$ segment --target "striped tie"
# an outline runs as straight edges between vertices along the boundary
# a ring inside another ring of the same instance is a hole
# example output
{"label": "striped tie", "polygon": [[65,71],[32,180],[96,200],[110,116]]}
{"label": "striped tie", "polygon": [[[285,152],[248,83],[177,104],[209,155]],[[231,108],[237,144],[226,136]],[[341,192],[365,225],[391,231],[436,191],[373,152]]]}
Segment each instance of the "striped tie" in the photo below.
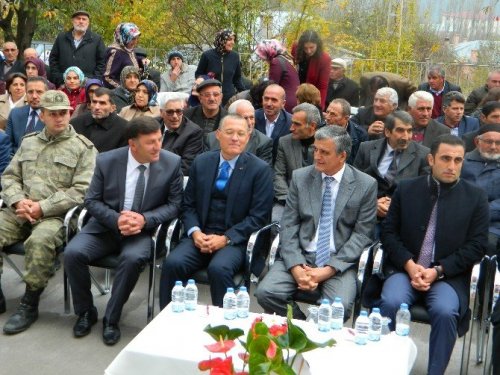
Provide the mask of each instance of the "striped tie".
{"label": "striped tie", "polygon": [[332,183],[335,179],[332,177],[324,177],[325,185],[325,189],[323,195],[318,237],[316,249],[316,265],[319,267],[323,267],[328,261],[330,257],[330,242],[333,219],[332,194]]}

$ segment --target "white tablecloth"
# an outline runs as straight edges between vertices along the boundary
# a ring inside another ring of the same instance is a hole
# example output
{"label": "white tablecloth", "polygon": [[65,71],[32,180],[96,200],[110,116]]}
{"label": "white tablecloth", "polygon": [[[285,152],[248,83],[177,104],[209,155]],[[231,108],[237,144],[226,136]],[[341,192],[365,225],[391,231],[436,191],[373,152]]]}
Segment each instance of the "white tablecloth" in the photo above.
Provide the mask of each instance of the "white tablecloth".
{"label": "white tablecloth", "polygon": [[[199,306],[195,312],[172,313],[169,305],[122,350],[105,371],[105,375],[163,375],[167,374],[178,375],[189,375],[201,373],[197,366],[199,361],[208,359],[210,355],[217,356],[208,352],[204,345],[215,342],[203,329],[207,324],[216,325],[225,324],[232,328],[238,327],[247,331],[258,314],[253,314],[248,318],[229,321],[223,319],[221,309],[211,306],[207,315],[207,306]],[[296,321],[307,333],[309,338],[319,342],[332,337],[338,342],[334,347],[320,349],[302,354],[307,364],[301,374],[362,373],[373,375],[406,374],[410,372],[417,354],[416,346],[410,338],[397,336],[393,333],[387,336],[383,336],[380,342],[370,342],[364,346],[356,345],[353,341],[352,330],[345,328],[341,331],[332,331],[328,333],[320,333],[314,324],[301,321]],[[282,323],[285,318],[263,315],[266,323]],[[237,358],[242,349],[237,346],[230,352],[237,368],[239,366]]]}

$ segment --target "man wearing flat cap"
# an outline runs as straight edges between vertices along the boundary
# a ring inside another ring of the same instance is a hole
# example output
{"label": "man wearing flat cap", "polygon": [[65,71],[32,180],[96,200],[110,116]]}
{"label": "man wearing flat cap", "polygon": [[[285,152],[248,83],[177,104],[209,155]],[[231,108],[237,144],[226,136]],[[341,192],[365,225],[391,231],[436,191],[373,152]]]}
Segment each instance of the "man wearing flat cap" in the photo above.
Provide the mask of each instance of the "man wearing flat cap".
{"label": "man wearing flat cap", "polygon": [[197,67],[193,65],[188,65],[184,60],[184,55],[179,51],[173,50],[168,53],[166,61],[167,63],[167,71],[161,75],[161,83],[160,92],[182,92],[188,94],[190,94],[195,81],[195,72]]}
{"label": "man wearing flat cap", "polygon": [[333,99],[341,98],[347,100],[352,107],[359,107],[359,97],[360,89],[358,84],[344,75],[347,67],[347,63],[344,59],[336,58],[331,61],[331,68],[326,101],[326,108]]}
{"label": "man wearing flat cap", "polygon": [[[3,330],[5,334],[15,334],[24,331],[37,320],[39,299],[51,276],[57,249],[62,246],[64,239],[63,219],[68,210],[82,203],[93,173],[97,151],[92,143],[85,137],[76,133],[69,123],[71,106],[67,95],[60,91],[50,90],[43,94],[40,103],[41,110],[40,119],[46,126],[40,131],[27,134],[9,165],[2,175],[2,197],[5,207],[0,210],[0,249],[18,242],[24,242],[26,271],[24,277],[26,290],[17,309],[4,325]],[[5,299],[0,290],[0,313],[6,312]],[[0,273],[2,264],[0,256]]]}
{"label": "man wearing flat cap", "polygon": [[61,86],[64,82],[63,73],[68,67],[73,66],[79,67],[87,78],[94,78],[101,79],[105,68],[105,52],[106,48],[101,36],[91,31],[89,26],[90,22],[90,14],[82,9],[73,13],[72,18],[73,28],[69,31],[60,33],[57,37],[55,41],[50,54],[49,61],[51,76],[51,81],[55,83],[57,87]]}
{"label": "man wearing flat cap", "polygon": [[221,118],[227,115],[227,111],[221,107],[222,99],[222,86],[221,82],[215,79],[207,79],[200,83],[197,88],[197,92],[199,93],[199,97],[200,105],[188,109],[183,113],[187,118],[202,128],[206,137],[208,133],[218,129]]}

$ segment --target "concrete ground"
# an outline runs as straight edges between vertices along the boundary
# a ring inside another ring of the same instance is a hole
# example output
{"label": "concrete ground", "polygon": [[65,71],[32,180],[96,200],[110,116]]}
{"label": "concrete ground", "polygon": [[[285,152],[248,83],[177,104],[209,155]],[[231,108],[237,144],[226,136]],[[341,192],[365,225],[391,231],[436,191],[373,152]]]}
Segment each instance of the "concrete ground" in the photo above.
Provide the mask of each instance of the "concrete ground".
{"label": "concrete ground", "polygon": [[[27,374],[47,375],[70,374],[74,375],[103,374],[105,369],[128,342],[146,326],[147,269],[142,275],[124,310],[120,326],[122,334],[121,342],[111,348],[102,343],[102,318],[108,298],[99,294],[97,290],[93,289],[100,320],[87,337],[75,339],[72,334],[72,327],[75,321],[74,314],[64,314],[63,287],[63,272],[61,268],[50,281],[41,298],[39,319],[29,330],[11,337],[0,333],[0,374],[22,375]],[[24,291],[24,284],[10,266],[4,262],[4,270],[1,280],[2,288],[7,300],[7,312],[0,316],[0,327],[2,327],[8,318],[15,310]],[[412,323],[411,336],[417,345],[418,356],[411,375],[421,375],[426,374],[429,326]],[[462,345],[462,340],[458,340],[446,374],[459,374]],[[200,302],[207,303],[210,299],[207,286],[199,286]],[[472,358],[468,374],[482,374],[483,367],[475,365]],[[251,310],[257,312],[263,311],[252,296]],[[23,258],[14,256],[15,263],[23,267]],[[97,277],[103,279],[104,271],[96,270]],[[165,331],[165,340],[173,339]]]}

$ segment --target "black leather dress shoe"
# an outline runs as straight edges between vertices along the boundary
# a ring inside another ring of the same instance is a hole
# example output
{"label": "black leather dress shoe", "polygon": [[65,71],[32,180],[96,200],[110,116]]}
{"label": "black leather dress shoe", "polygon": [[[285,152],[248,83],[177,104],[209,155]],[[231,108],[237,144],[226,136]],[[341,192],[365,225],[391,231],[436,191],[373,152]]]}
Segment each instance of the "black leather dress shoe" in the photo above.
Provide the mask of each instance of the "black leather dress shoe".
{"label": "black leather dress shoe", "polygon": [[114,345],[120,340],[121,334],[118,324],[112,324],[107,322],[106,318],[104,318],[103,323],[103,340],[106,345]]}
{"label": "black leather dress shoe", "polygon": [[73,332],[75,337],[83,337],[89,334],[91,330],[92,325],[96,324],[98,316],[96,308],[92,306],[92,308],[88,310],[79,316],[73,328]]}

